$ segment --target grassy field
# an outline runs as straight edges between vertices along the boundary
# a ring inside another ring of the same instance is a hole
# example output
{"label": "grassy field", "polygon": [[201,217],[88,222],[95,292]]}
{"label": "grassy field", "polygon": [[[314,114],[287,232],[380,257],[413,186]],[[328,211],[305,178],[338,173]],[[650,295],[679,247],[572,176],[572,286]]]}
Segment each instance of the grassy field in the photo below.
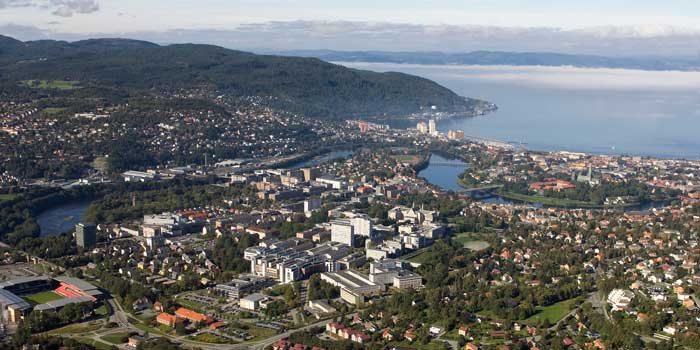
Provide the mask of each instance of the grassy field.
{"label": "grassy field", "polygon": [[594,208],[602,208],[603,206],[593,203],[589,202],[566,199],[555,198],[547,197],[537,194],[538,195],[525,195],[517,193],[511,192],[500,192],[497,194],[507,199],[511,199],[529,203],[533,203],[551,206],[571,207]]}
{"label": "grassy field", "polygon": [[109,310],[106,305],[102,305],[96,309],[95,310],[95,314],[98,315],[103,316],[109,314]]}
{"label": "grassy field", "polygon": [[26,80],[21,82],[23,85],[31,88],[42,89],[68,90],[75,89],[79,87],[79,82],[75,81],[57,80]]}
{"label": "grassy field", "polygon": [[23,298],[27,301],[32,304],[42,304],[50,301],[57,300],[64,298],[63,296],[57,294],[52,291],[47,291],[25,296]]}
{"label": "grassy field", "polygon": [[201,312],[207,309],[207,307],[211,307],[211,305],[207,305],[199,302],[190,300],[183,298],[177,298],[177,303],[183,306],[191,309],[198,312]]}
{"label": "grassy field", "polygon": [[423,264],[424,263],[429,259],[429,254],[425,254],[425,251],[421,251],[420,253],[408,259],[408,261],[415,263]]}
{"label": "grassy field", "polygon": [[84,326],[81,324],[74,324],[52,330],[46,333],[52,335],[73,334],[88,333],[100,329],[102,326],[102,321],[94,321],[89,324]]}
{"label": "grassy field", "polygon": [[54,115],[52,114],[57,114],[66,110],[66,108],[52,107],[48,107],[50,108],[46,108],[41,111],[45,114]]}
{"label": "grassy field", "polygon": [[483,239],[486,234],[485,233],[463,232],[453,236],[453,240],[457,242],[462,244],[465,248],[477,251],[484,250],[490,246],[488,242]]}
{"label": "grassy field", "polygon": [[114,344],[120,344],[125,343],[121,340],[128,336],[128,333],[122,332],[124,333],[117,333],[106,335],[101,337],[101,339],[109,343]]}
{"label": "grassy field", "polygon": [[244,330],[246,332],[252,335],[255,338],[251,341],[256,341],[268,338],[276,334],[277,333],[273,330],[254,326],[250,326],[248,329]]}
{"label": "grassy field", "polygon": [[195,341],[207,343],[222,344],[234,344],[238,342],[236,342],[227,338],[208,333],[202,333],[198,335],[193,337],[189,337],[187,338]]}
{"label": "grassy field", "polygon": [[5,201],[11,200],[17,197],[17,194],[0,194],[0,202]]}
{"label": "grassy field", "polygon": [[96,350],[112,350],[112,346],[111,344],[107,344],[101,341],[97,341],[87,338],[80,337],[74,338],[82,343],[94,346]]}
{"label": "grassy field", "polygon": [[547,319],[550,324],[553,324],[561,320],[566,314],[570,312],[571,308],[575,301],[575,299],[570,299],[563,301],[559,302],[546,307],[537,307],[538,312],[534,315],[523,321],[523,323],[528,324],[534,324],[538,323],[541,319]]}

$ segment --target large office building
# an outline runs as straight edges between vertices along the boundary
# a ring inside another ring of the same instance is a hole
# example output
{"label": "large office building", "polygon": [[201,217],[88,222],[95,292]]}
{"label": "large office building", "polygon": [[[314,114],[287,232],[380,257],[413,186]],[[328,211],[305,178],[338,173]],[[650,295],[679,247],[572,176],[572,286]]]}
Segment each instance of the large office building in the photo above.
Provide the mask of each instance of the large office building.
{"label": "large office building", "polygon": [[375,261],[370,264],[370,271],[369,278],[372,282],[401,289],[420,289],[422,286],[422,280],[421,276],[406,269],[407,264],[400,260],[388,259],[380,261]]}
{"label": "large office building", "polygon": [[331,240],[337,242],[352,246],[356,245],[356,236],[360,236],[369,238],[373,238],[373,234],[372,223],[368,216],[364,215],[355,215],[354,217],[347,219],[338,219],[331,221]]}
{"label": "large office building", "polygon": [[84,248],[91,248],[95,246],[97,241],[96,236],[96,225],[80,223],[76,225],[75,234],[77,245]]}
{"label": "large office building", "polygon": [[340,297],[345,301],[351,304],[362,304],[368,296],[380,295],[384,291],[384,286],[370,280],[369,277],[359,272],[352,270],[342,270],[344,271],[321,273],[321,280],[340,288]]}
{"label": "large office building", "polygon": [[436,126],[436,122],[435,119],[430,119],[428,125],[428,131],[430,135],[437,135],[438,133]]}
{"label": "large office building", "polygon": [[[251,262],[251,275],[270,278],[281,283],[287,283],[307,278],[312,274],[317,272],[334,271],[339,268],[339,260],[350,253],[350,248],[346,245],[333,242],[324,243],[315,247],[311,247],[296,239],[292,239],[265,246],[261,245],[247,248],[244,253],[244,259]],[[298,242],[294,245],[286,244],[288,242]]]}
{"label": "large office building", "polygon": [[271,286],[275,284],[274,280],[269,278],[252,275],[243,274],[227,283],[218,284],[214,287],[214,291],[219,294],[225,296],[229,299],[239,299],[244,296],[251,293],[258,292],[263,289]]}
{"label": "large office building", "polygon": [[340,243],[345,244],[349,246],[355,246],[355,238],[354,229],[351,221],[346,219],[339,219],[331,221],[331,241]]}

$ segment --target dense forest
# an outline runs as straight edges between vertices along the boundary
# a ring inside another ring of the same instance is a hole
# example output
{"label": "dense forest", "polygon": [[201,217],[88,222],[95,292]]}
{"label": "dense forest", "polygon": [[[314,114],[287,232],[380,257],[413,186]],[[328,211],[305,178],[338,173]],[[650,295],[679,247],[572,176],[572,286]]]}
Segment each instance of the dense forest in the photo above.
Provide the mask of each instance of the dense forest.
{"label": "dense forest", "polygon": [[429,80],[396,72],[380,73],[351,69],[312,58],[306,58],[258,55],[207,45],[186,44],[162,46],[139,41],[110,39],[89,40],[71,43],[47,40],[24,43],[7,37],[0,37],[0,73],[5,83],[20,85],[22,81],[45,80],[62,80],[75,82],[86,88],[114,88],[134,91],[163,90],[203,87],[213,88],[231,95],[244,96],[274,96],[280,108],[313,116],[328,117],[364,116],[386,114],[406,114],[420,111],[422,107],[437,105],[441,111],[458,112],[470,112],[480,101],[465,98]]}

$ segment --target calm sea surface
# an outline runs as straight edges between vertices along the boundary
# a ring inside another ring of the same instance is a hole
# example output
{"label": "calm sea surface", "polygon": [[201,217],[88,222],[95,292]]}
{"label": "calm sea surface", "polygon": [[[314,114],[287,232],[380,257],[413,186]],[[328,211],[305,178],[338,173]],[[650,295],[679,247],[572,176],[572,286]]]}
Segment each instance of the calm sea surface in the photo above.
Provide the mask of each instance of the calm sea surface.
{"label": "calm sea surface", "polygon": [[[481,117],[438,121],[438,129],[443,132],[453,129],[463,130],[466,135],[517,143],[528,149],[549,151],[562,150],[602,154],[624,154],[696,159],[700,157],[700,72],[658,72],[611,69],[587,69],[567,67],[460,66],[430,66],[372,63],[341,63],[349,67],[378,71],[397,71],[420,76],[436,81],[461,95],[487,100],[498,105],[499,111]],[[394,122],[393,127],[415,127],[414,122]]]}

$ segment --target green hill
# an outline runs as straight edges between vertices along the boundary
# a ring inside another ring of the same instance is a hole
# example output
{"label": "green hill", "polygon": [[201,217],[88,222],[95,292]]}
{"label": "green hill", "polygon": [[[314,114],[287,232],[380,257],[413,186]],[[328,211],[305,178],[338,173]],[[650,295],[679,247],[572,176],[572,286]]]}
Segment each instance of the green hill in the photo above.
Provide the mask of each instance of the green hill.
{"label": "green hill", "polygon": [[95,86],[140,90],[207,87],[238,96],[272,96],[282,108],[315,116],[332,117],[364,116],[383,114],[404,114],[418,112],[422,106],[436,105],[442,111],[469,113],[476,106],[484,102],[462,97],[430,80],[401,73],[380,73],[351,69],[312,58],[259,55],[207,45],[183,44],[163,46],[141,41],[121,39],[96,39],[76,42],[48,41],[23,42],[0,36],[0,74],[5,82],[19,82],[31,80],[71,80]]}

